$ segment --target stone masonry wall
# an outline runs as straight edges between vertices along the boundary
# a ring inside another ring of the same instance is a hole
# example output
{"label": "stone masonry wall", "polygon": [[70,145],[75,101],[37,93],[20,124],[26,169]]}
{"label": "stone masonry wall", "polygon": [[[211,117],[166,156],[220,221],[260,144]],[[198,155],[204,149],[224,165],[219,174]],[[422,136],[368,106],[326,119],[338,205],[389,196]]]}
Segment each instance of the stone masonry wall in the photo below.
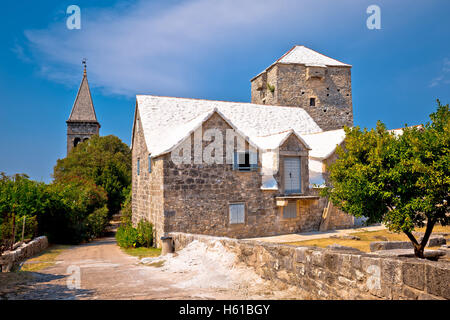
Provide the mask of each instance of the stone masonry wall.
{"label": "stone masonry wall", "polygon": [[0,257],[0,271],[4,272],[8,272],[16,265],[17,265],[22,261],[31,257],[44,250],[48,247],[48,240],[46,236],[42,236],[36,238],[29,242],[25,244],[25,243],[16,249],[12,251],[8,251],[3,253]]}
{"label": "stone masonry wall", "polygon": [[380,300],[450,299],[450,262],[437,262],[412,258],[381,258],[374,254],[369,254],[356,251],[345,251],[306,247],[299,247],[246,240],[242,240],[181,233],[170,233],[173,239],[175,252],[180,250],[191,242],[196,240],[213,246],[218,240],[226,249],[235,253],[239,261],[253,268],[263,279],[285,282],[303,289],[308,299],[373,299]]}
{"label": "stone masonry wall", "polygon": [[[299,107],[303,108],[316,122],[324,131],[342,128],[344,125],[353,126],[352,94],[351,83],[351,67],[331,67],[323,68],[323,77],[311,77],[313,67],[309,67],[299,64],[276,64],[252,80],[251,87],[252,103],[261,104],[277,105]],[[310,106],[310,98],[316,98],[315,106]],[[274,91],[271,92],[267,84],[274,87]]]}
{"label": "stone masonry wall", "polygon": [[[282,194],[283,181],[279,172],[275,177],[280,187],[279,191],[261,191],[261,174],[255,171],[243,172],[233,170],[232,164],[185,164],[176,166],[170,159],[170,155],[165,155],[164,160],[164,210],[165,232],[175,231],[241,238],[261,236],[304,231],[317,230],[322,212],[318,200],[304,200],[298,201],[298,213],[296,218],[283,219],[282,209],[276,206],[275,196]],[[300,150],[306,153],[302,156],[303,172],[303,180],[304,192],[308,193],[308,184],[307,151],[299,146],[299,140],[294,138],[285,142],[280,151],[299,153]],[[245,224],[229,224],[229,207],[230,203],[245,203]],[[226,134],[225,129],[232,129],[219,115],[215,114],[203,124],[203,132],[210,128],[220,129],[224,138]],[[223,153],[225,163],[226,149]],[[194,148],[192,142],[191,147],[192,153]]]}
{"label": "stone masonry wall", "polygon": [[67,154],[72,150],[74,146],[74,142],[76,138],[79,138],[82,143],[86,139],[88,139],[94,135],[98,135],[100,127],[98,123],[92,122],[75,122],[67,122]]}
{"label": "stone masonry wall", "polygon": [[[163,184],[164,180],[163,163],[162,158],[152,159],[152,170],[149,174],[148,152],[144,137],[139,115],[137,113],[136,121],[139,123],[135,125],[135,132],[133,140],[132,157],[132,219],[134,226],[142,219],[151,222],[154,226],[154,235],[158,246],[160,246],[160,237],[164,235],[164,211]],[[137,176],[137,164],[138,158],[140,161],[140,171]]]}

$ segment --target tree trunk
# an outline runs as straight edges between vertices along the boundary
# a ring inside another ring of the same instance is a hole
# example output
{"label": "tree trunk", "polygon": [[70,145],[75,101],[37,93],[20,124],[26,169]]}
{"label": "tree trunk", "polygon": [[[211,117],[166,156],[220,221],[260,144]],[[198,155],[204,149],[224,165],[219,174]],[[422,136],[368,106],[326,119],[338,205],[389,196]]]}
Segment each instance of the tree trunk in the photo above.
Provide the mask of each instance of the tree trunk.
{"label": "tree trunk", "polygon": [[419,244],[417,240],[411,232],[405,231],[404,232],[408,237],[413,244],[414,248],[414,253],[416,257],[423,259],[425,258],[424,254],[424,250],[432,232],[434,226],[436,222],[436,220],[432,219],[430,221],[430,218],[427,222],[427,226],[425,232],[425,233],[420,244]]}

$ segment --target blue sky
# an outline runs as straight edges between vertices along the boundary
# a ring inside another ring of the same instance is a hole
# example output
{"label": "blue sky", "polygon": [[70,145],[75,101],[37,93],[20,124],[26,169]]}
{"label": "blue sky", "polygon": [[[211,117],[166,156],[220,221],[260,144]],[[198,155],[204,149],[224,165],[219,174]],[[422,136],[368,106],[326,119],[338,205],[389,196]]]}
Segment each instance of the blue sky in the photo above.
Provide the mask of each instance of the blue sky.
{"label": "blue sky", "polygon": [[[88,58],[88,77],[98,118],[101,123],[101,135],[114,134],[130,145],[132,121],[136,93],[236,101],[250,101],[250,79],[296,44],[301,44],[352,65],[352,83],[355,126],[372,127],[380,119],[390,128],[423,123],[436,108],[435,99],[448,104],[450,96],[450,2],[445,0],[416,1],[412,0],[381,1],[375,0],[291,0],[269,1],[254,0],[130,1],[93,0],[49,1],[2,1],[0,17],[0,151],[0,170],[9,174],[26,173],[36,180],[49,181],[57,159],[66,156],[66,124],[82,75],[81,59]],[[73,3],[81,7],[81,30],[68,30],[66,26],[66,8]],[[366,27],[367,7],[373,3],[381,7],[381,30],[370,30]]]}

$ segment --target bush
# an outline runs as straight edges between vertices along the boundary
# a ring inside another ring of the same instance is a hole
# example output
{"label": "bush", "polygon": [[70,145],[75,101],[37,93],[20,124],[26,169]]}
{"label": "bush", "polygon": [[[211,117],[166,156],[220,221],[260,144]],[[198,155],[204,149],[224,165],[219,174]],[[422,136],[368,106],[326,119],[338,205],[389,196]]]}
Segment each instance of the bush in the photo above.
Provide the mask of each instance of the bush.
{"label": "bush", "polygon": [[90,240],[101,233],[98,228],[106,225],[108,219],[102,216],[102,211],[95,213],[96,210],[104,207],[107,201],[106,192],[91,181],[86,179],[72,177],[60,182],[51,184],[47,186],[46,200],[44,210],[37,215],[38,221],[39,234],[43,234],[48,236],[50,242],[74,244]]}
{"label": "bush", "polygon": [[120,247],[128,248],[133,247],[151,247],[153,243],[153,225],[147,221],[141,220],[136,229],[131,225],[123,225],[119,227],[116,234],[116,238],[117,242]]}
{"label": "bush", "polygon": [[138,224],[137,228],[138,236],[137,241],[139,246],[147,247],[151,247],[153,243],[153,225],[147,221],[141,220]]}
{"label": "bush", "polygon": [[122,247],[127,248],[136,247],[138,243],[137,238],[138,240],[138,233],[136,229],[130,225],[126,225],[124,226],[120,226],[117,231],[116,234],[116,239],[119,246]]}
{"label": "bush", "polygon": [[87,234],[91,240],[102,235],[109,223],[108,210],[107,206],[106,205],[96,210],[87,217]]}

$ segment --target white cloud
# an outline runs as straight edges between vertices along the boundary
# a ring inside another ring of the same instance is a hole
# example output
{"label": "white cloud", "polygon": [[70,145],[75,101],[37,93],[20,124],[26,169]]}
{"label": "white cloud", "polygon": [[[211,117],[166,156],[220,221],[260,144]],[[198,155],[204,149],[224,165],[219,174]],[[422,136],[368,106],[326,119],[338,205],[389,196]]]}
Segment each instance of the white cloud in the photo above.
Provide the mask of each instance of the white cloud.
{"label": "white cloud", "polygon": [[433,78],[429,85],[429,87],[435,87],[442,84],[450,84],[450,59],[446,58],[444,58],[442,65],[441,73],[438,77]]}
{"label": "white cloud", "polygon": [[[196,66],[204,60],[211,60],[213,55],[218,55],[219,60],[221,50],[230,52],[230,48],[238,41],[259,39],[262,43],[270,35],[299,33],[304,30],[304,34],[309,36],[319,30],[325,31],[342,22],[355,5],[351,0],[345,0],[334,6],[335,1],[329,0],[301,2],[294,0],[264,1],[258,0],[197,0],[166,3],[162,5],[142,0],[134,3],[106,9],[81,8],[81,30],[66,30],[65,18],[43,30],[27,30],[25,34],[34,57],[40,67],[41,73],[54,80],[72,85],[78,82],[81,71],[81,61],[85,56],[88,60],[88,72],[91,82],[104,88],[106,93],[132,95],[137,93],[182,94],[188,92],[196,76]],[[340,13],[336,15],[336,8]]]}

